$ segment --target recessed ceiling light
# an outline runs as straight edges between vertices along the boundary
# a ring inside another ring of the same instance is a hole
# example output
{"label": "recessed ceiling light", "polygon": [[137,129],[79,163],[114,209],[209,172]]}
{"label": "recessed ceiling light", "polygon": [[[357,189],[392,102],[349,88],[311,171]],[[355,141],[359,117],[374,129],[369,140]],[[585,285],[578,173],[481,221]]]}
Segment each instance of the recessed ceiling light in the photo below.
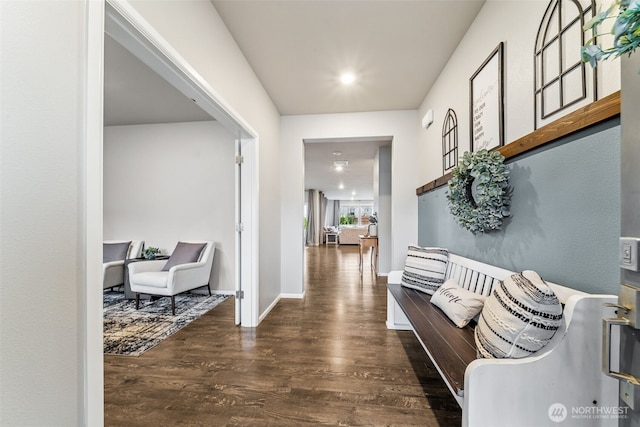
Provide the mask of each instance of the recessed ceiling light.
{"label": "recessed ceiling light", "polygon": [[346,72],[341,75],[340,80],[342,84],[347,85],[352,84],[355,80],[355,75],[351,72]]}
{"label": "recessed ceiling light", "polygon": [[356,190],[352,191],[352,195],[356,196],[354,195],[356,195],[356,191],[354,191]]}
{"label": "recessed ceiling light", "polygon": [[336,171],[342,171],[347,165],[348,167],[348,160],[335,160],[333,163],[334,166]]}
{"label": "recessed ceiling light", "polygon": [[342,189],[340,190],[344,189],[344,184],[342,183],[339,184],[339,189]]}
{"label": "recessed ceiling light", "polygon": [[333,150],[332,155],[337,156],[343,155],[342,154],[342,152],[338,151],[334,151]]}

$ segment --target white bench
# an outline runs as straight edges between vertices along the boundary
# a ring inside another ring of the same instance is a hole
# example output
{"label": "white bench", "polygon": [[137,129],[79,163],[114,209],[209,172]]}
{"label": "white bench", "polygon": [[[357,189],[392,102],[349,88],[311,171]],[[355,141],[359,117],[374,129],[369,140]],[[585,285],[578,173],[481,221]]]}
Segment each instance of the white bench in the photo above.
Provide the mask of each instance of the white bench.
{"label": "white bench", "polygon": [[[472,325],[462,329],[456,327],[438,308],[429,303],[430,295],[400,286],[402,271],[393,271],[388,277],[387,328],[413,331],[463,410],[463,426],[491,427],[508,426],[618,426],[615,417],[584,416],[588,412],[594,415],[596,410],[616,409],[618,405],[618,382],[602,373],[602,317],[616,317],[614,309],[603,306],[605,302],[617,302],[617,297],[612,295],[593,295],[555,284],[549,283],[564,306],[564,327],[559,330],[549,344],[532,356],[519,359],[476,359]],[[460,286],[486,296],[490,295],[493,286],[513,272],[450,253],[446,278],[454,278]],[[553,404],[562,404],[567,411],[565,420],[560,424],[553,423],[548,412]]]}

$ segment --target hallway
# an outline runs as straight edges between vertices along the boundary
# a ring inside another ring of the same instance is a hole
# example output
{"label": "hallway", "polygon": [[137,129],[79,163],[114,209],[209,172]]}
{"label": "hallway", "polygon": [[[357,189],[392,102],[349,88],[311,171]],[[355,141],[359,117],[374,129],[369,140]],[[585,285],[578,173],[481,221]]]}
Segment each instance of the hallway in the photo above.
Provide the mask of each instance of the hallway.
{"label": "hallway", "polygon": [[329,246],[306,248],[306,294],[303,300],[282,299],[257,329],[244,329],[233,326],[233,300],[228,300],[140,357],[105,356],[105,426],[190,425],[215,426],[387,425],[460,426],[461,411],[411,332],[388,331],[385,326],[386,298],[385,278],[376,278],[366,263],[362,279],[358,272],[358,246]]}

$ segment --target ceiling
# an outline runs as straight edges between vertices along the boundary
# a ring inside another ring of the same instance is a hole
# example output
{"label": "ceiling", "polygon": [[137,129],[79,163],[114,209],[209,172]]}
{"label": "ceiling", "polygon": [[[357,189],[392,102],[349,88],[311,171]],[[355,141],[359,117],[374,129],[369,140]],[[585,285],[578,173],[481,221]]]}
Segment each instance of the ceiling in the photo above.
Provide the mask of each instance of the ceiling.
{"label": "ceiling", "polygon": [[[380,146],[387,146],[391,144],[391,137],[382,137],[378,138],[357,138],[326,140],[305,140],[304,148],[305,154],[305,189],[317,189],[323,191],[328,199],[341,200],[373,200],[373,181],[374,159]],[[341,171],[337,171],[333,164],[334,160],[346,160],[349,164]],[[339,151],[340,155],[333,155]]]}
{"label": "ceiling", "polygon": [[[264,87],[282,115],[314,114],[413,109],[418,108],[485,1],[475,0],[260,0],[211,0]],[[353,85],[345,86],[339,85],[339,75],[346,70],[354,71],[357,79]]]}
{"label": "ceiling", "polygon": [[196,104],[176,89],[117,42],[105,34],[104,111],[104,122],[105,126],[165,123],[212,120],[211,116],[206,113]]}
{"label": "ceiling", "polygon": [[[281,114],[291,115],[417,109],[484,3],[482,0],[211,0],[254,71]],[[212,118],[106,35],[105,40],[105,125],[114,125],[212,120]],[[336,198],[349,199],[354,189],[361,199],[372,193],[373,159],[381,140],[344,140],[306,143],[305,188],[322,189]],[[349,157],[349,167],[343,173],[345,188],[344,193],[334,193],[336,178],[331,170],[332,151],[343,151],[343,158]],[[339,84],[339,75],[345,71],[353,71],[357,81],[347,86]]]}

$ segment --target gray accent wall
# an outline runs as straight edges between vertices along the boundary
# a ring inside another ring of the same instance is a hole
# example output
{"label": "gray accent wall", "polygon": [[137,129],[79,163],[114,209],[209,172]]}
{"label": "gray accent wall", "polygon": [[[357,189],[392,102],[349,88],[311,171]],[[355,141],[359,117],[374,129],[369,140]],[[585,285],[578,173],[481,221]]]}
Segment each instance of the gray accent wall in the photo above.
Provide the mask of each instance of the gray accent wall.
{"label": "gray accent wall", "polygon": [[446,197],[447,185],[418,197],[418,243],[423,246],[437,246],[447,248],[454,253],[514,271],[535,270],[546,280],[588,292],[617,294],[619,281],[618,254],[618,241],[620,230],[620,119],[612,119],[508,161],[512,194],[511,216],[499,231],[476,236],[459,226],[449,212]]}

